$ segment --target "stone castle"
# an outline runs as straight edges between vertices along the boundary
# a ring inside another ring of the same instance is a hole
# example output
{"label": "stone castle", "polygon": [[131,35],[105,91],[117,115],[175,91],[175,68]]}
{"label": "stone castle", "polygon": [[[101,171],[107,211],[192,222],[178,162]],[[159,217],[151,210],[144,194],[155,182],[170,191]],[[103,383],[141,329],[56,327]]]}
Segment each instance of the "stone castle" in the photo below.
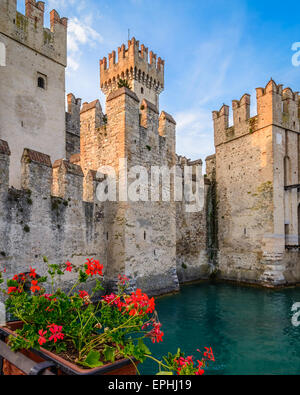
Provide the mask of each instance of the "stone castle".
{"label": "stone castle", "polygon": [[[119,173],[119,161],[126,157],[128,166],[164,166],[170,169],[174,166],[202,166],[202,160],[195,161],[176,155],[176,122],[166,111],[159,111],[159,95],[164,89],[165,62],[133,38],[100,62],[101,89],[106,97],[105,115],[98,100],[84,104],[71,93],[67,97],[67,112],[65,112],[65,83],[67,18],[61,18],[54,9],[50,14],[50,29],[44,28],[44,2],[27,0],[25,16],[16,10],[16,0],[0,0],[0,267],[5,266],[8,275],[23,271],[30,265],[37,267],[42,276],[47,270],[44,255],[53,263],[62,263],[69,259],[75,266],[88,258],[98,258],[104,265],[105,282],[108,288],[113,289],[119,273],[130,277],[132,288],[138,287],[153,295],[177,291],[182,283],[214,277],[222,279],[273,286],[300,283],[299,237],[300,233],[300,158],[299,95],[288,88],[284,89],[271,80],[266,87],[257,89],[257,116],[250,119],[250,95],[244,95],[240,101],[233,101],[234,126],[229,127],[229,109],[226,105],[213,113],[216,154],[206,159],[205,204],[201,212],[187,213],[183,202],[171,201],[132,202],[128,201],[101,202],[96,199],[96,189],[103,180],[98,179],[97,171],[100,166],[111,166]],[[126,80],[130,87],[120,87],[119,80]]]}

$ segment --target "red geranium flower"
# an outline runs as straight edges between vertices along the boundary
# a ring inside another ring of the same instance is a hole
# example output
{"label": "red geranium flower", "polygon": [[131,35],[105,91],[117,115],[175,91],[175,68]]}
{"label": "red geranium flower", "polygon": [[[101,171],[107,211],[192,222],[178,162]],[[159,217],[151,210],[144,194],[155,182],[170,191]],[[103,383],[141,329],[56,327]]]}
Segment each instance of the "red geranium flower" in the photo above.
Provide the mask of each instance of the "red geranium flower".
{"label": "red geranium flower", "polygon": [[198,359],[197,363],[198,361],[198,371],[194,374],[197,375],[203,375],[204,373],[204,369],[202,369],[203,365],[203,361],[199,361]]}
{"label": "red geranium flower", "polygon": [[39,336],[38,342],[41,346],[48,341],[47,340],[44,336],[47,334],[47,331],[40,330],[38,333],[40,337]]}
{"label": "red geranium flower", "polygon": [[[205,350],[206,350],[203,355],[204,355],[204,359],[207,361],[211,361],[210,360],[214,362],[215,360],[213,352],[211,346],[210,348],[206,347],[205,346]],[[196,350],[200,353],[201,353],[200,350]]]}
{"label": "red geranium flower", "polygon": [[80,298],[84,299],[86,297],[90,295],[85,291],[79,291],[79,294]]}
{"label": "red geranium flower", "polygon": [[69,261],[67,262],[66,263],[66,267],[65,271],[70,272],[72,272],[72,265]]}
{"label": "red geranium flower", "polygon": [[33,280],[31,283],[32,285],[30,289],[32,292],[36,292],[40,291],[41,288],[38,286],[38,282],[37,280]]}
{"label": "red geranium flower", "polygon": [[30,271],[29,276],[35,279],[37,275],[35,271],[37,270],[35,269],[33,269],[30,265]]}
{"label": "red geranium flower", "polygon": [[17,287],[9,287],[7,293],[9,294],[13,293],[17,293],[18,289]]}
{"label": "red geranium flower", "polygon": [[103,271],[103,265],[100,264],[98,260],[91,259],[87,259],[87,261],[85,264],[86,270],[86,274],[92,276],[99,274],[97,275],[103,276],[102,269]]}
{"label": "red geranium flower", "polygon": [[163,341],[164,332],[162,332],[160,328],[161,328],[162,325],[163,324],[154,322],[153,324],[153,328],[149,333],[147,336],[147,337],[151,337],[153,343],[157,342],[158,343]]}
{"label": "red geranium flower", "polygon": [[122,276],[120,275],[118,276],[119,282],[121,285],[125,285],[126,283],[130,281],[129,278],[124,275]]}
{"label": "red geranium flower", "polygon": [[53,340],[55,344],[58,340],[63,340],[64,338],[64,334],[62,332],[63,327],[55,324],[52,324],[48,326],[49,329],[52,334],[50,338],[49,337],[49,341],[51,341]]}
{"label": "red geranium flower", "polygon": [[126,310],[131,316],[138,315],[143,315],[151,313],[153,313],[155,309],[155,305],[154,298],[149,299],[147,295],[142,293],[141,289],[137,289],[135,293],[133,293],[129,296],[125,297],[126,309]]}

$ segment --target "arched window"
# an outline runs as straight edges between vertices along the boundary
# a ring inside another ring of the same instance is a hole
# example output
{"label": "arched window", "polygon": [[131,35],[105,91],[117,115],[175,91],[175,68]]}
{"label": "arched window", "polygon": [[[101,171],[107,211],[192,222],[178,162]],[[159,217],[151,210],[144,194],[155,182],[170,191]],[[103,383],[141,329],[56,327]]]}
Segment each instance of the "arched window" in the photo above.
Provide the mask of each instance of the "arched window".
{"label": "arched window", "polygon": [[45,89],[45,79],[42,77],[38,77],[38,87],[44,89]]}
{"label": "arched window", "polygon": [[6,66],[6,47],[4,43],[0,42],[0,67],[2,67]]}

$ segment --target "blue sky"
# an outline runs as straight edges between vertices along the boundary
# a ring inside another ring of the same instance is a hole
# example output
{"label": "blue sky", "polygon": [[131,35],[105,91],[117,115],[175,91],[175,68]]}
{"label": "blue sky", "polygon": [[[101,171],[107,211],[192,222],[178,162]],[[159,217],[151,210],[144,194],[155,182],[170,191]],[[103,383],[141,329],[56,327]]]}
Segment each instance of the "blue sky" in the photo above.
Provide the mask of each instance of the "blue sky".
{"label": "blue sky", "polygon": [[[177,121],[177,152],[193,159],[203,158],[213,153],[213,133],[211,112],[220,108],[223,103],[230,105],[233,99],[238,99],[246,92],[252,95],[252,114],[256,114],[255,88],[266,84],[271,77],[277,82],[289,86],[295,91],[300,90],[300,67],[292,66],[292,44],[300,41],[300,1],[217,0],[215,1],[189,0],[46,0],[47,10],[54,8],[62,15],[69,18],[69,66],[67,70],[67,93],[72,92],[85,101],[91,101],[99,97],[104,108],[104,98],[99,87],[99,59],[127,41],[129,27],[131,34],[165,60],[165,91],[161,94],[160,109],[171,113]],[[24,0],[18,0],[20,11]]]}

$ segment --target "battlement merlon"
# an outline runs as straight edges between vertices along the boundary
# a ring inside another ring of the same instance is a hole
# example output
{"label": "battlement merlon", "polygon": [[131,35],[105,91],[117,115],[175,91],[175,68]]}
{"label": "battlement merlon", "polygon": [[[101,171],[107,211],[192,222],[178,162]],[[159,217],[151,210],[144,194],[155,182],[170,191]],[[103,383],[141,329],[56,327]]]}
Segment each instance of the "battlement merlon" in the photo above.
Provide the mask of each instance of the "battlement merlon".
{"label": "battlement merlon", "polygon": [[97,171],[93,170],[89,170],[85,176],[84,178],[83,199],[84,201],[89,202],[96,202],[97,200],[97,188],[99,184],[105,180],[105,177],[100,177]]}
{"label": "battlement merlon", "polygon": [[25,16],[17,11],[17,4],[16,0],[0,0],[0,33],[1,33],[41,54],[66,67],[67,61],[67,30],[68,18],[61,18],[55,9],[50,12],[50,29],[44,27],[44,15],[45,3],[40,1],[30,0],[25,0]]}
{"label": "battlement merlon", "polygon": [[45,3],[41,1],[37,2],[34,0],[25,0],[25,13],[26,17],[31,18],[34,20],[35,24],[40,26],[44,26],[44,17]]}
{"label": "battlement merlon", "polygon": [[251,105],[250,99],[250,95],[248,94],[244,94],[240,100],[233,100],[232,102],[233,116],[233,122],[235,127],[239,127],[241,123],[245,122],[246,121],[250,118],[250,103]]}
{"label": "battlement merlon", "polygon": [[[30,205],[35,204],[41,197],[45,202],[50,196],[64,199],[63,205],[69,205],[69,201],[87,202],[99,204],[96,195],[96,191],[99,183],[103,182],[103,178],[97,176],[97,171],[89,170],[85,177],[80,164],[80,154],[73,155],[70,161],[64,159],[56,160],[52,166],[51,160],[49,155],[31,149],[25,148],[21,158],[21,191],[27,191],[26,195]],[[7,197],[10,189],[9,184],[10,149],[7,142],[0,139],[0,207]]]}
{"label": "battlement merlon", "polygon": [[67,112],[70,114],[80,114],[81,105],[82,99],[80,98],[76,98],[73,93],[69,93],[67,96]]}
{"label": "battlement merlon", "polygon": [[103,118],[104,117],[101,105],[99,100],[97,99],[89,103],[87,102],[83,103],[82,107],[80,111],[80,119],[81,127],[83,127],[85,123],[86,124],[90,126],[87,127],[92,128],[100,128],[103,124],[104,123]]}
{"label": "battlement merlon", "polygon": [[83,201],[83,181],[84,175],[81,166],[72,163],[64,159],[56,160],[53,165],[53,180],[52,191],[53,195],[66,199],[71,198],[78,201]]}
{"label": "battlement merlon", "polygon": [[[120,79],[127,80],[130,84],[133,91],[137,94],[141,102],[143,98],[149,99],[144,91],[144,96],[141,96],[143,89],[150,90],[159,95],[164,89],[164,61],[151,51],[148,57],[148,49],[142,44],[140,48],[139,41],[132,37],[132,40],[128,41],[128,48],[126,48],[125,44],[118,48],[118,60],[115,51],[108,55],[108,62],[106,57],[100,60],[100,78],[101,90],[107,95],[113,91],[118,89],[118,82]],[[152,103],[156,105],[158,103]]]}
{"label": "battlement merlon", "polygon": [[51,160],[49,155],[45,154],[26,148],[25,147],[21,160],[22,165],[21,170],[21,183],[22,189],[33,191],[41,196],[48,196],[51,190],[52,176],[52,165]]}
{"label": "battlement merlon", "polygon": [[131,115],[131,118],[134,118],[134,123],[137,127],[142,126],[147,129],[150,118],[158,118],[158,134],[163,137],[167,137],[175,134],[176,122],[171,115],[164,111],[159,114],[158,108],[152,103],[145,99],[139,105],[139,100],[136,94],[131,90],[125,87],[122,87],[110,94],[106,100],[106,106],[108,122],[108,125],[116,123],[116,115],[119,115],[122,122],[124,121],[124,112],[130,111]]}
{"label": "battlement merlon", "polygon": [[219,111],[213,111],[213,115],[215,139],[215,147],[229,140],[265,127],[273,125],[298,132],[300,132],[300,101],[298,92],[294,92],[289,88],[283,89],[283,85],[278,85],[271,79],[264,88],[261,87],[256,89],[257,99],[257,115],[250,119],[250,100],[251,98],[249,94],[244,94],[241,99],[232,101],[233,117],[233,126],[229,128],[229,106],[224,104]]}
{"label": "battlement merlon", "polygon": [[260,87],[256,89],[257,100],[258,128],[260,128],[271,125],[275,125],[299,132],[300,132],[299,92],[294,92],[289,88],[283,89],[283,84],[277,84],[271,77],[271,79],[264,88]]}

